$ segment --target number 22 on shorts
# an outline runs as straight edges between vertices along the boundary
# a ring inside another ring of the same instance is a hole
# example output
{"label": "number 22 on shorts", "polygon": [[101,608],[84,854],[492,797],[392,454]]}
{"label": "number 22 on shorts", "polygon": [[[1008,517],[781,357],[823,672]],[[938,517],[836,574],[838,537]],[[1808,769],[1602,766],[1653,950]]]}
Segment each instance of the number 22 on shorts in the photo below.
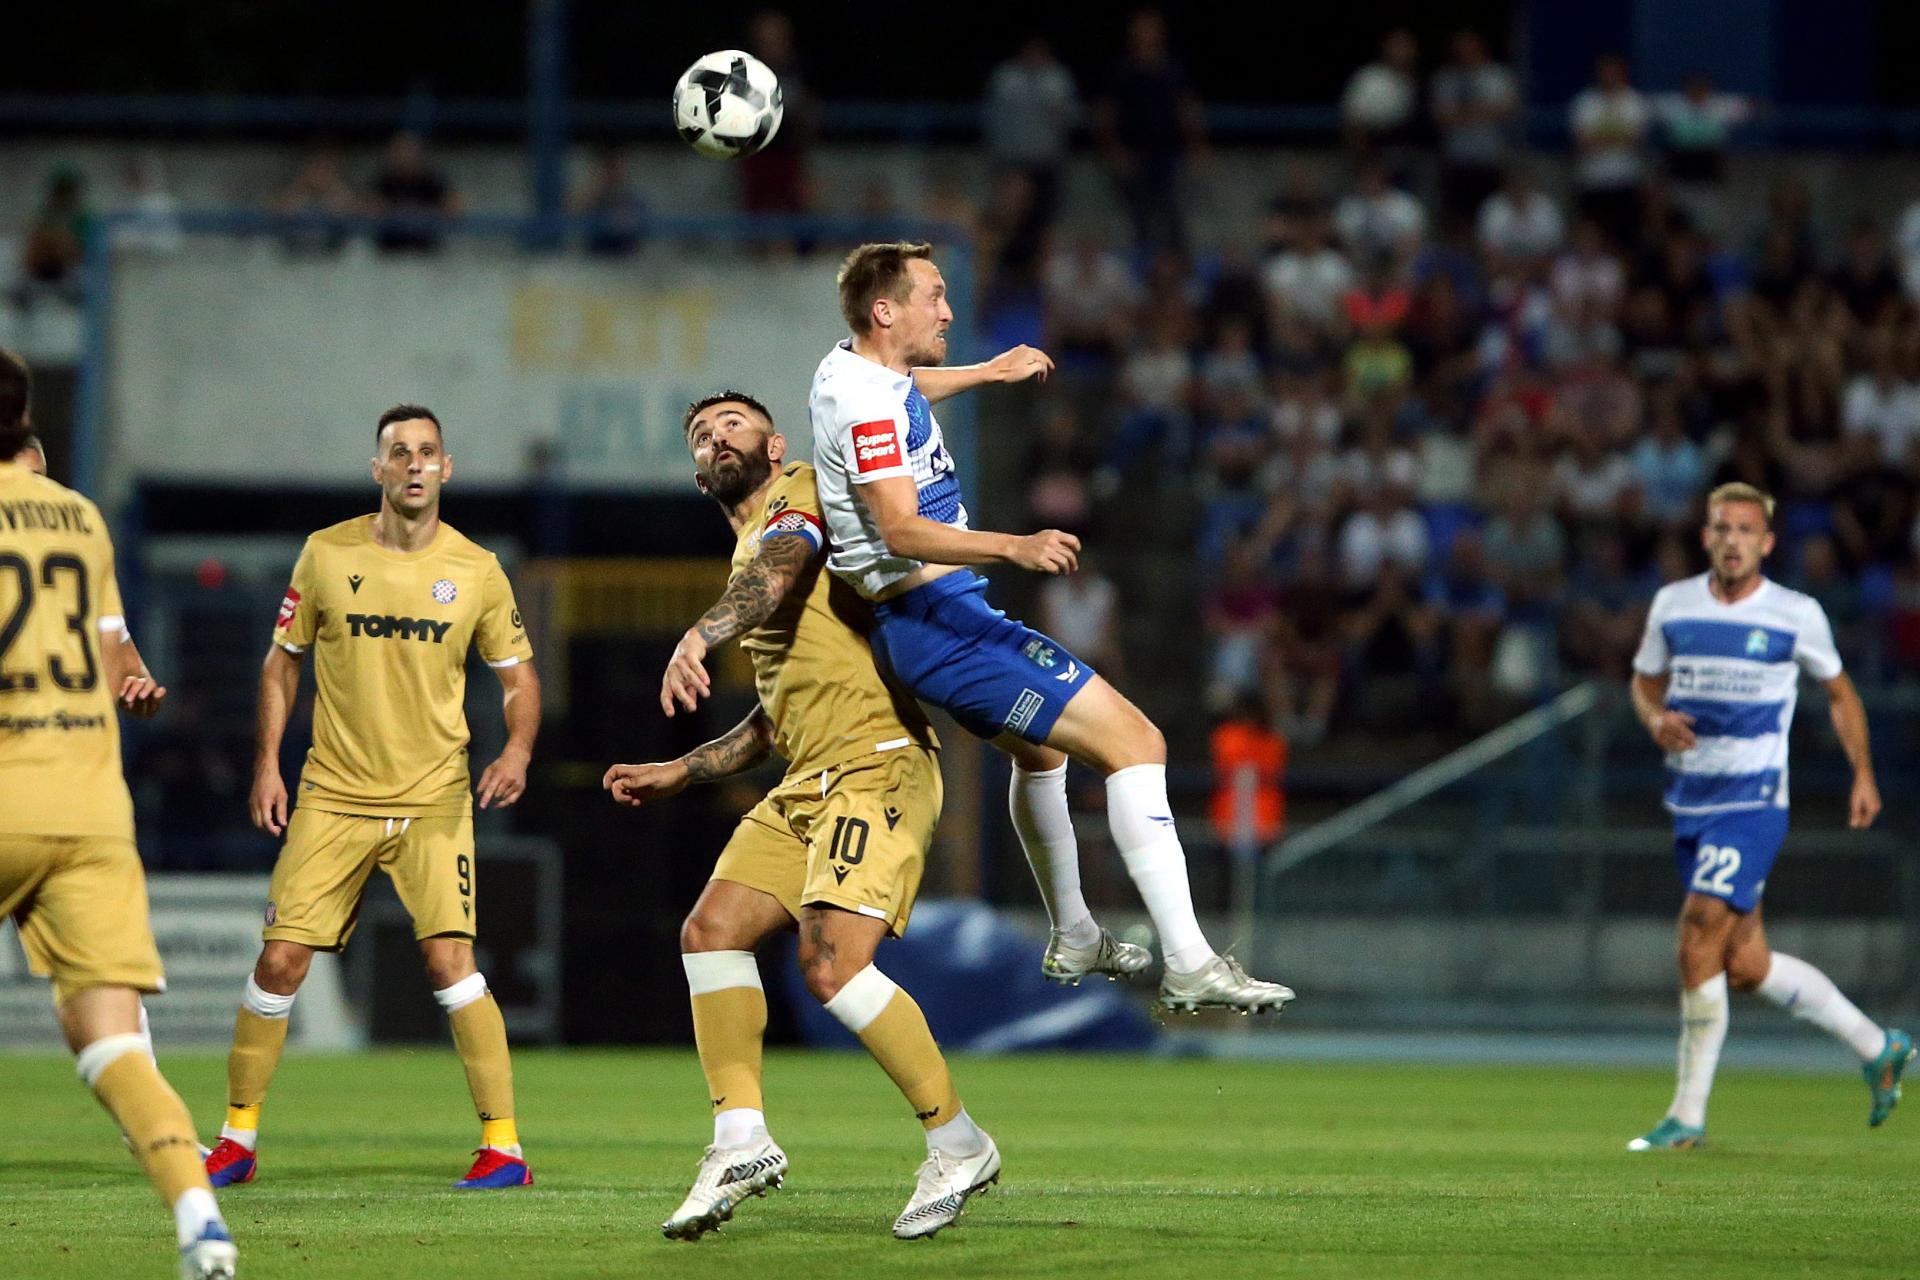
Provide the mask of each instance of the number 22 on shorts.
{"label": "number 22 on shorts", "polygon": [[1733,891],[1733,879],[1738,873],[1741,863],[1741,855],[1738,849],[1728,846],[1702,845],[1698,851],[1691,887],[1694,891],[1719,896],[1730,895]]}

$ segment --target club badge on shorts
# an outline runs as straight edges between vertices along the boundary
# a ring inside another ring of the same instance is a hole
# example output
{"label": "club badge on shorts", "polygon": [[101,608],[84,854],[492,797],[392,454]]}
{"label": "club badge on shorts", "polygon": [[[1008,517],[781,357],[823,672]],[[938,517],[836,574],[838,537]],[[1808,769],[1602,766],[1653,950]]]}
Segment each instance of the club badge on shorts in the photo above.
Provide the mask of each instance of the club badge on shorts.
{"label": "club badge on shorts", "polygon": [[457,590],[455,585],[451,580],[443,578],[435,582],[431,589],[432,597],[436,602],[444,605],[453,603],[457,597]]}

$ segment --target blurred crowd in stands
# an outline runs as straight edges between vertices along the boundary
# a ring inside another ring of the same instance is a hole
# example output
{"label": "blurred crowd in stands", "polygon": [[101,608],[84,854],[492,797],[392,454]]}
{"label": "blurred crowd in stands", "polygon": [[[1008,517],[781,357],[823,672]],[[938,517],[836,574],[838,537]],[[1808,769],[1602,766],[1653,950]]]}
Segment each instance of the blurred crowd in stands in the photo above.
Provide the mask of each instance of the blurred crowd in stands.
{"label": "blurred crowd in stands", "polygon": [[[1647,602],[1658,585],[1699,569],[1700,498],[1713,483],[1745,479],[1781,498],[1772,574],[1823,602],[1857,675],[1868,682],[1920,673],[1920,202],[1842,227],[1817,224],[1806,186],[1783,178],[1763,207],[1737,207],[1727,194],[1728,149],[1765,107],[1697,78],[1674,93],[1643,92],[1622,57],[1598,57],[1591,84],[1566,106],[1567,156],[1527,151],[1521,83],[1480,34],[1460,31],[1437,51],[1396,30],[1341,95],[1337,166],[1323,155],[1287,170],[1260,220],[1195,242],[1186,202],[1192,178],[1229,163],[1210,147],[1204,108],[1157,12],[1126,17],[1122,55],[1085,89],[1040,37],[1027,38],[987,79],[980,117],[988,179],[979,193],[929,189],[921,211],[974,230],[982,329],[989,343],[1038,342],[1060,361],[1021,471],[1028,522],[1091,534],[1114,552],[1040,594],[1040,621],[1104,669],[1121,668],[1134,551],[1180,539],[1190,613],[1205,619],[1207,702],[1310,743],[1342,725],[1480,727],[1569,677],[1624,678]],[[372,175],[350,181],[337,148],[314,146],[271,205],[314,220],[298,251],[340,249],[336,217],[366,218],[381,251],[432,252],[463,199],[414,134],[397,135]],[[783,77],[788,117],[777,146],[739,167],[742,209],[781,214],[821,208],[808,163],[819,119],[790,21],[764,13],[746,42]],[[18,243],[17,296],[75,296],[91,205],[77,173],[59,173]],[[587,250],[621,254],[642,242],[649,204],[626,156],[600,151],[570,205],[592,223]],[[134,160],[112,205],[143,214],[124,233],[155,252],[178,246],[177,212],[156,162]],[[1110,219],[1068,207],[1068,164],[1084,138],[1111,188]],[[859,195],[860,212],[895,212],[884,190]]]}

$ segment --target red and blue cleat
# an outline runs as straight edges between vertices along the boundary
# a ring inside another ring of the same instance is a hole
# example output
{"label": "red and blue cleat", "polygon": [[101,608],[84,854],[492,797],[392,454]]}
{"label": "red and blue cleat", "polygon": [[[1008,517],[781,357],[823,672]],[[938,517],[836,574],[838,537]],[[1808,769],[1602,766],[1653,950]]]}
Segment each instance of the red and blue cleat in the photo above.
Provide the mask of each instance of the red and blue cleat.
{"label": "red and blue cleat", "polygon": [[211,1187],[216,1188],[253,1181],[257,1171],[257,1157],[255,1152],[230,1139],[222,1137],[205,1158],[205,1167]]}
{"label": "red and blue cleat", "polygon": [[526,1160],[491,1147],[477,1149],[475,1162],[466,1175],[453,1185],[453,1189],[497,1189],[532,1185],[534,1180]]}

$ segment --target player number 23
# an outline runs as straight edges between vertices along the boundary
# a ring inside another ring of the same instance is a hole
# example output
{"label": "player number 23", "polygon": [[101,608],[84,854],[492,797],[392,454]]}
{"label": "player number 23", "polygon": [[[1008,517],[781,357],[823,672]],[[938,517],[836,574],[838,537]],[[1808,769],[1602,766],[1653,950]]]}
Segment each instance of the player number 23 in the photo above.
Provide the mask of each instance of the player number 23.
{"label": "player number 23", "polygon": [[1732,878],[1737,874],[1741,864],[1741,854],[1735,847],[1703,845],[1698,852],[1691,884],[1692,889],[1700,892],[1721,895],[1732,893]]}

